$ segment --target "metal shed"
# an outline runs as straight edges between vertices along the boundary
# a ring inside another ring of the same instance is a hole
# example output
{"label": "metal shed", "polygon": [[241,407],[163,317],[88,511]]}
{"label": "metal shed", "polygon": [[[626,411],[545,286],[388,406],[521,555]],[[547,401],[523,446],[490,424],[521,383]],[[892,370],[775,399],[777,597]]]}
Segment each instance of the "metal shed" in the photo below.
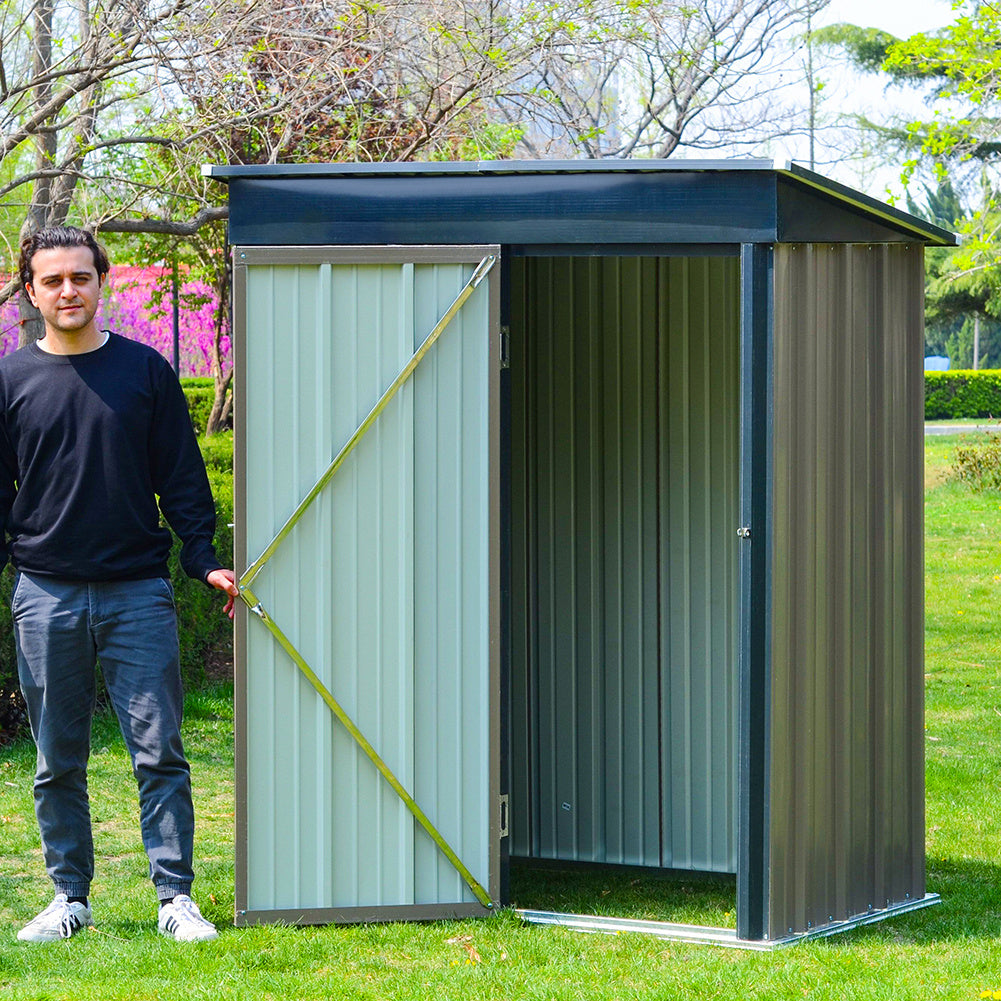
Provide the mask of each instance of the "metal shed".
{"label": "metal shed", "polygon": [[923,245],[952,243],[951,234],[801,168],[760,161],[604,161],[210,167],[206,173],[229,184],[237,372],[236,551],[245,606],[237,621],[237,922],[373,920],[483,914],[504,900],[509,857],[737,874],[737,930],[707,938],[773,945],[925,905],[923,781]]}

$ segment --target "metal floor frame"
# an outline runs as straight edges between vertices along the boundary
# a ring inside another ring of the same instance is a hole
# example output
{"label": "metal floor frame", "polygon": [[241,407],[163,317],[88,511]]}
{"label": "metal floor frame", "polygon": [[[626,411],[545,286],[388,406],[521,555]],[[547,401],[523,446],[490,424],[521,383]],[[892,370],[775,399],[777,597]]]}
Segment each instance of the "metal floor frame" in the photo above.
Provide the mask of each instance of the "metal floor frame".
{"label": "metal floor frame", "polygon": [[937,894],[927,894],[919,900],[907,901],[819,927],[806,932],[771,940],[740,940],[735,929],[709,927],[660,921],[562,913],[536,910],[521,909],[515,910],[525,923],[562,927],[586,933],[603,934],[636,933],[650,935],[664,940],[695,944],[701,944],[756,951],[772,951],[816,939],[824,938],[939,903],[942,898]]}

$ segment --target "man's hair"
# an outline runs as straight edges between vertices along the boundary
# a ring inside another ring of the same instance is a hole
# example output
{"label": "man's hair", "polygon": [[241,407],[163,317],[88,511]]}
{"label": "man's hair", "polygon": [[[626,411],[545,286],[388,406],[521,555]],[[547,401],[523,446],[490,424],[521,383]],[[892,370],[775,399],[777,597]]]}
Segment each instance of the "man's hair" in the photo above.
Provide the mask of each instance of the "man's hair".
{"label": "man's hair", "polygon": [[41,230],[23,239],[20,244],[19,277],[23,288],[33,281],[32,260],[37,251],[56,248],[84,246],[90,249],[93,255],[94,263],[99,279],[103,279],[108,274],[110,267],[109,259],[104,249],[90,232],[79,228],[67,226],[53,226]]}

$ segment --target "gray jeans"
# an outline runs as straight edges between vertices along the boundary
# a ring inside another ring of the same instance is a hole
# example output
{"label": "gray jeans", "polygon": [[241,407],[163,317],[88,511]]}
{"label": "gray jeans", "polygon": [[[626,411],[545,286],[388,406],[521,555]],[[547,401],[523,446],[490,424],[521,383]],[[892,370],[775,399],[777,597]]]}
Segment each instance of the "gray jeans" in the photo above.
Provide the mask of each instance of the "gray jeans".
{"label": "gray jeans", "polygon": [[127,746],[139,789],[141,830],[157,895],[162,900],[190,891],[192,879],[193,815],[189,770],[180,736],[183,697],[180,679],[176,619],[171,584],[162,578],[133,581],[82,583],[20,574],[15,585],[12,608],[20,681],[37,750],[34,798],[46,868],[58,892],[87,897],[95,866],[87,785],[91,724],[95,701],[95,663],[99,659],[103,676]]}

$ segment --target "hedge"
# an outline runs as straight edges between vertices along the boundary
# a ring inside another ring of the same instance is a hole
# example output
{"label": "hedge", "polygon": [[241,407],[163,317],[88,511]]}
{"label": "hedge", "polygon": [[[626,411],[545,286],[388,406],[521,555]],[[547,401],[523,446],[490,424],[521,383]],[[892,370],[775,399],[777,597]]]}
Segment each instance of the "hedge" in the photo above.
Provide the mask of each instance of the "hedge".
{"label": "hedge", "polygon": [[[232,663],[232,623],[221,611],[226,599],[221,593],[187,577],[179,566],[179,541],[175,538],[169,561],[177,611],[182,673],[186,687],[191,688],[204,683],[208,675],[228,673]],[[14,575],[9,565],[0,576],[0,744],[27,731],[27,726],[19,688],[10,614],[10,598]],[[232,434],[227,432],[199,439],[215,501],[217,517],[215,543],[218,556],[224,566],[233,566],[233,543],[230,525],[233,521]],[[191,389],[185,385],[185,391],[190,401]]]}
{"label": "hedge", "polygon": [[214,400],[214,383],[211,378],[201,377],[191,377],[180,380],[187,400],[193,425],[197,435],[203,435],[205,430]]}
{"label": "hedge", "polygon": [[1001,370],[980,370],[930,371],[925,373],[925,418],[929,420],[969,418],[1001,418]]}

